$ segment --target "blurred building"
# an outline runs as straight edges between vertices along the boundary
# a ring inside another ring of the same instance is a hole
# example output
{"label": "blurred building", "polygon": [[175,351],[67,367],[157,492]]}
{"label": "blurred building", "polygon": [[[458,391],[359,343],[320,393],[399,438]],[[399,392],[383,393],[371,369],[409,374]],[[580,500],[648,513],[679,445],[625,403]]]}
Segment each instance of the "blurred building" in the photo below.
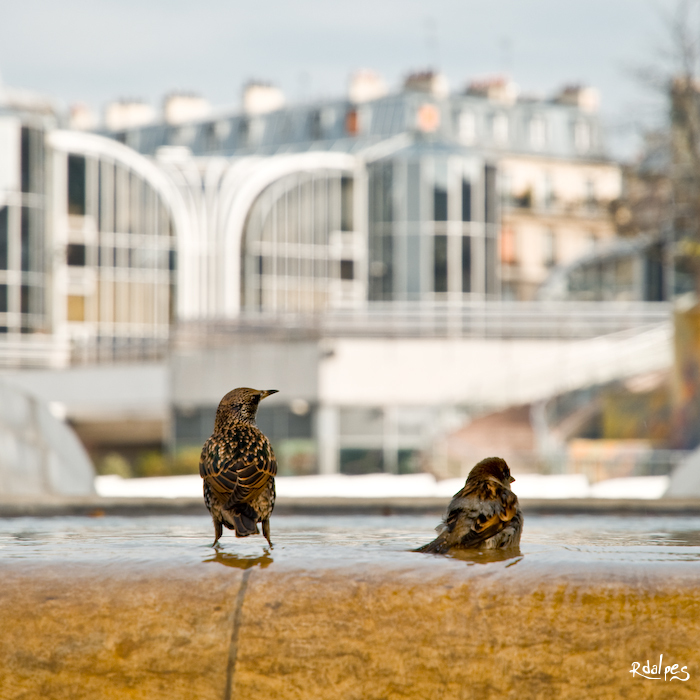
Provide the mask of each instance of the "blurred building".
{"label": "blurred building", "polygon": [[[161,118],[138,100],[110,104],[101,132],[89,132],[89,115],[75,111],[72,130],[63,130],[57,113],[6,102],[0,105],[0,332],[0,363],[6,367],[62,367],[77,363],[170,358],[171,406],[152,406],[152,417],[171,411],[172,424],[162,426],[174,446],[201,443],[211,428],[211,415],[227,381],[267,384],[260,356],[272,367],[289,367],[290,338],[306,344],[297,379],[272,399],[260,418],[274,439],[285,441],[289,464],[303,464],[312,443],[319,448],[311,463],[327,470],[419,469],[418,454],[447,425],[453,430],[467,407],[479,404],[468,390],[477,375],[460,371],[471,338],[482,337],[490,316],[484,302],[532,299],[553,268],[571,263],[615,236],[609,206],[620,194],[620,169],[605,153],[595,90],[571,87],[546,100],[523,96],[510,80],[486,80],[452,93],[443,75],[431,72],[408,75],[401,91],[390,94],[379,77],[365,70],[352,78],[346,98],[288,106],[278,88],[255,81],[244,88],[241,112],[217,115],[200,96],[178,93],[166,97]],[[422,354],[437,370],[433,391],[401,393],[401,377]],[[211,337],[219,338],[241,371],[217,375],[208,355]],[[398,370],[376,376],[375,387],[362,385],[361,374],[376,358]],[[363,347],[326,340],[345,336],[372,339]],[[459,376],[460,395],[450,388],[452,375]],[[412,342],[427,335],[432,348]],[[201,390],[193,390],[192,375],[201,378]],[[464,340],[458,353],[449,338]],[[141,420],[137,405],[131,419]]]}
{"label": "blurred building", "polygon": [[[567,264],[615,237],[615,227],[609,209],[621,192],[621,168],[605,154],[595,89],[570,85],[548,100],[521,95],[513,82],[499,78],[472,83],[462,92],[451,92],[443,75],[429,71],[409,75],[401,92],[389,94],[377,75],[363,70],[351,79],[347,98],[286,106],[279,89],[251,82],[244,90],[242,113],[203,117],[175,124],[167,118],[157,123],[108,130],[107,135],[150,157],[177,159],[181,182],[199,198],[200,250],[213,255],[212,236],[241,247],[242,270],[219,270],[216,276],[232,281],[242,276],[240,298],[231,302],[231,290],[226,291],[228,317],[240,309],[303,310],[362,304],[376,300],[459,301],[490,298],[531,299],[554,267]],[[281,241],[294,246],[319,245],[319,225],[334,254],[314,249],[315,270],[294,272],[305,257],[297,248],[282,257],[273,249]],[[302,286],[294,290],[283,287],[298,276]],[[329,211],[343,219],[321,221]],[[214,282],[222,290],[227,282]]]}

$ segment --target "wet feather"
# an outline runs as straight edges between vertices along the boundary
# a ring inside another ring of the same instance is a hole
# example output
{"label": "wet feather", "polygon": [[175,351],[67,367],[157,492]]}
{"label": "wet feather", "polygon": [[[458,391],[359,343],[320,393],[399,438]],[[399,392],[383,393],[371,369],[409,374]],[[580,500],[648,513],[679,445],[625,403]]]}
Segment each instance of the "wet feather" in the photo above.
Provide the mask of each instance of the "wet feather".
{"label": "wet feather", "polygon": [[517,497],[509,487],[513,480],[505,460],[493,457],[481,461],[472,469],[463,488],[453,497],[444,520],[438,527],[438,536],[430,543],[415,551],[447,554],[453,550],[518,548],[522,531],[523,519]]}

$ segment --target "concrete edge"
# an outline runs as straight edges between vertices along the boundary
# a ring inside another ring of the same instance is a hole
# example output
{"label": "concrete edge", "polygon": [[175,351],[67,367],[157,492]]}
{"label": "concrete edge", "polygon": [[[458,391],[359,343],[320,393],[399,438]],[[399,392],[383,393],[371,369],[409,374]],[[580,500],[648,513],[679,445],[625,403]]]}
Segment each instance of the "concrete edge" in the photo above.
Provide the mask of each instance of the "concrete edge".
{"label": "concrete edge", "polygon": [[[206,511],[202,498],[115,498],[85,497],[70,499],[55,498],[38,501],[19,497],[11,499],[6,495],[0,497],[0,518],[77,516],[88,517],[114,516],[205,515]],[[275,509],[276,515],[393,515],[428,514],[443,515],[450,498],[278,498]],[[628,499],[520,499],[524,514],[549,515],[603,514],[613,515],[700,515],[700,499],[669,499],[652,500]]]}

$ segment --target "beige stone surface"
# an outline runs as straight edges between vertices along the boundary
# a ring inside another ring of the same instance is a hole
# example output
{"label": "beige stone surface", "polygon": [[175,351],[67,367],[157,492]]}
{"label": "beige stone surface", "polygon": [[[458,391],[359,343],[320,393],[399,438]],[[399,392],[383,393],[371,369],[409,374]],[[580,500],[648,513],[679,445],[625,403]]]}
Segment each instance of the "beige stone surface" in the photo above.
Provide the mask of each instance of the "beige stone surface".
{"label": "beige stone surface", "polygon": [[[355,562],[348,566],[278,565],[269,557],[245,561],[220,557],[212,563],[104,565],[95,569],[86,564],[0,565],[0,699],[182,699],[210,698],[355,700],[584,698],[681,699],[700,696],[700,603],[695,566],[613,564],[571,567],[513,559],[481,565],[416,555],[416,566]],[[643,680],[628,673],[633,661],[656,660],[661,652],[666,662],[687,665],[691,678],[687,683]]]}
{"label": "beige stone surface", "polygon": [[151,572],[148,567],[110,565],[98,571],[61,565],[33,567],[0,568],[0,699],[28,699],[105,700],[129,698],[148,700],[188,698],[219,699],[224,696],[234,608],[242,572],[203,565],[189,568],[164,567]]}

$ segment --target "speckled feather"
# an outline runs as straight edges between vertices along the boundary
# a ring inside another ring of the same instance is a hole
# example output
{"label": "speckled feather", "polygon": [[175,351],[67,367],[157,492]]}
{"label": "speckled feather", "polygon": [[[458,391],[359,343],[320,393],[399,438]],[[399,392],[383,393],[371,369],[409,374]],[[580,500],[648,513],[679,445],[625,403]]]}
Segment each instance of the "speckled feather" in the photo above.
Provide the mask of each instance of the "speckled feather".
{"label": "speckled feather", "polygon": [[269,519],[274,507],[275,497],[274,477],[277,471],[277,463],[269,440],[254,424],[258,402],[271,392],[260,392],[252,389],[240,388],[228,393],[222,400],[218,408],[214,432],[204,444],[200,460],[200,475],[203,479],[204,501],[214,520],[216,542],[221,536],[223,526],[234,531],[240,537],[258,533],[257,523],[262,522],[263,532],[269,542]]}
{"label": "speckled feather", "polygon": [[439,533],[436,540],[416,550],[422,552],[446,553],[453,549],[502,549],[518,547],[522,531],[523,519],[517,497],[510,489],[510,471],[505,461],[499,458],[488,458],[478,463],[472,470],[463,488],[452,499],[443,523],[437,528]]}

